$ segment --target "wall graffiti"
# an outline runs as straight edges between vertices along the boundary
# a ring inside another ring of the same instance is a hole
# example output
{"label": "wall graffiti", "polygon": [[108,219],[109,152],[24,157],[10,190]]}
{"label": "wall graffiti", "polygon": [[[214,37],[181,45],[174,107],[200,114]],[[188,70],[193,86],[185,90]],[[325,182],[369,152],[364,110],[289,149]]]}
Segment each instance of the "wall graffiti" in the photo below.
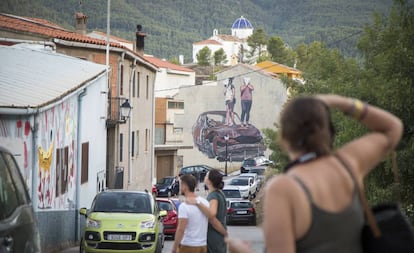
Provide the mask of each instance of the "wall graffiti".
{"label": "wall graffiti", "polygon": [[59,209],[71,207],[75,201],[75,178],[76,152],[75,147],[76,139],[77,99],[70,99],[62,103],[45,112],[40,116],[38,133],[39,137],[39,142],[37,143],[38,155],[38,172],[37,176],[38,206],[39,209],[48,209],[50,208]]}

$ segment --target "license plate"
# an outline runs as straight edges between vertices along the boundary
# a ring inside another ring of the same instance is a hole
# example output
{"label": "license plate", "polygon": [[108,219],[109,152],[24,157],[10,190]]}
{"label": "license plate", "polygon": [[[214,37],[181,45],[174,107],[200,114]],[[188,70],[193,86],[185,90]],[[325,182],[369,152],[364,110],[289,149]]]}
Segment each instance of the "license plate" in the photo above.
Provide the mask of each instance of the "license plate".
{"label": "license plate", "polygon": [[132,235],[124,234],[108,234],[107,239],[108,240],[113,240],[128,241],[132,240]]}
{"label": "license plate", "polygon": [[235,213],[240,214],[247,214],[247,211],[238,211]]}

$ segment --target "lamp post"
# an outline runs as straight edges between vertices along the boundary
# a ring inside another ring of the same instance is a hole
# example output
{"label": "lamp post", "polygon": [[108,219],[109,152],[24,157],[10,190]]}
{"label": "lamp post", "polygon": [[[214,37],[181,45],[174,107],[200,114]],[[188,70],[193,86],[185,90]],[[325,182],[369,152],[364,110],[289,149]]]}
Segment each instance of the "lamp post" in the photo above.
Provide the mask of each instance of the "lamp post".
{"label": "lamp post", "polygon": [[127,98],[124,103],[121,105],[120,110],[121,115],[121,119],[123,123],[126,123],[127,119],[129,118],[130,114],[132,108]]}
{"label": "lamp post", "polygon": [[225,144],[225,175],[226,177],[228,173],[227,172],[227,168],[228,152],[228,143],[229,137],[227,134],[224,136]]}

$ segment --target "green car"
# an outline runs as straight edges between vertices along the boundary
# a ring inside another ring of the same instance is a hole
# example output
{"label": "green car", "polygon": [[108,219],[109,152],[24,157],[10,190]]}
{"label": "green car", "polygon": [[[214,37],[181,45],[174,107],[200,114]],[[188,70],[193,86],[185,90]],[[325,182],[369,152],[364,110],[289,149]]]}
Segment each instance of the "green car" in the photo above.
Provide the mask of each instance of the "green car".
{"label": "green car", "polygon": [[167,211],[159,211],[153,196],[149,193],[145,192],[135,191],[110,190],[98,193],[92,202],[91,209],[81,208],[79,212],[87,218],[84,227],[80,244],[80,252],[101,253],[125,252],[146,253],[161,253],[164,243],[164,238],[162,221],[162,217],[167,215]]}

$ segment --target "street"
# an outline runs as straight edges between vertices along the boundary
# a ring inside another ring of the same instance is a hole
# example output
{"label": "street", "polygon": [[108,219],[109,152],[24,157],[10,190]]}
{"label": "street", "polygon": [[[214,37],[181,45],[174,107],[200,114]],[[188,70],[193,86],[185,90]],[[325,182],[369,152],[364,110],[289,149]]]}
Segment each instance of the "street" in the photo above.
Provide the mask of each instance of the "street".
{"label": "street", "polygon": [[[251,242],[252,247],[255,252],[263,252],[264,247],[264,243],[262,229],[257,226],[233,225],[235,226],[228,226],[229,236],[242,239]],[[167,237],[162,252],[165,253],[171,252],[173,241]],[[206,192],[204,189],[204,182],[200,182],[196,190],[197,195],[201,196],[206,197]],[[72,253],[79,252],[79,246],[75,247],[72,247],[59,252],[57,253]],[[238,175],[240,173],[237,171],[232,173],[227,177],[224,178],[224,181],[227,182],[233,177]]]}
{"label": "street", "polygon": [[[228,226],[229,237],[233,237],[240,238],[244,240],[252,242],[252,247],[255,252],[263,252],[264,247],[263,234],[261,228],[256,226],[248,226],[239,225],[235,226]],[[173,241],[167,238],[165,242],[164,247],[162,251],[164,253],[170,253],[172,249]],[[75,253],[79,252],[79,247],[74,247],[67,249],[58,253]]]}

